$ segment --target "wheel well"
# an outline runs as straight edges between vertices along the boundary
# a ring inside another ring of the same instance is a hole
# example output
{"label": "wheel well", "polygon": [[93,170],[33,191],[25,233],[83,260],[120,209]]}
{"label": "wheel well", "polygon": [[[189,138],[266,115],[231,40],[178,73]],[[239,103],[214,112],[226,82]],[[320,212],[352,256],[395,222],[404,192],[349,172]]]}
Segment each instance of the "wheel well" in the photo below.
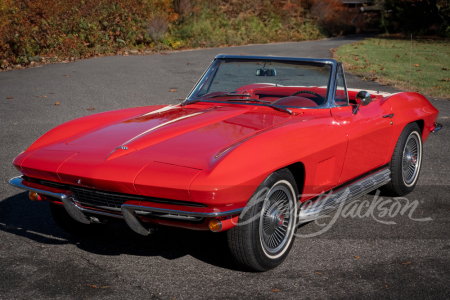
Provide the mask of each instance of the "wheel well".
{"label": "wheel well", "polygon": [[303,192],[305,177],[305,169],[303,163],[299,162],[297,162],[292,164],[285,167],[286,168],[292,173],[295,179],[299,194],[300,196]]}
{"label": "wheel well", "polygon": [[424,121],[421,119],[414,122],[417,123],[420,129],[422,134],[423,134],[424,128]]}

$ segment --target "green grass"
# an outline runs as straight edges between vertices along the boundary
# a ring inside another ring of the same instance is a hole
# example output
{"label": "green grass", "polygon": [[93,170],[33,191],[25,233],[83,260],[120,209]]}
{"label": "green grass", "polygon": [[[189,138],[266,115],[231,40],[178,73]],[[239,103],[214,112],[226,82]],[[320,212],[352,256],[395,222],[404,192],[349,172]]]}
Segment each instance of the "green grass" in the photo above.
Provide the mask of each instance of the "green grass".
{"label": "green grass", "polygon": [[336,60],[341,61],[349,72],[361,76],[363,80],[369,80],[378,81],[386,85],[391,85],[404,90],[409,90],[409,80],[411,80],[411,91],[422,93],[426,95],[446,98],[450,100],[450,40],[444,40],[439,41],[429,40],[425,40],[415,41],[401,40],[373,38],[362,41],[341,46],[334,54]]}

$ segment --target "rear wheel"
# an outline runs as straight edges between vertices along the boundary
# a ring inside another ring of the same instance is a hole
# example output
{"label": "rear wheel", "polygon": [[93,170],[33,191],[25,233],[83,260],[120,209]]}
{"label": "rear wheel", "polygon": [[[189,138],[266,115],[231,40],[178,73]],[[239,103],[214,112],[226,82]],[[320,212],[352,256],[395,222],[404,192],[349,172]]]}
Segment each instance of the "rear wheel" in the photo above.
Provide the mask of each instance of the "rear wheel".
{"label": "rear wheel", "polygon": [[90,235],[98,233],[101,230],[105,228],[105,224],[84,224],[79,222],[75,220],[69,215],[64,207],[60,205],[49,203],[51,213],[54,220],[59,227],[66,232],[72,235],[81,237]]}
{"label": "rear wheel", "polygon": [[228,231],[228,243],[232,254],[236,262],[244,269],[254,271],[266,271],[276,267],[284,261],[288,254],[293,244],[296,225],[296,216],[298,199],[297,198],[298,193],[294,178],[290,171],[285,168],[271,174],[258,188],[239,218],[237,226]]}
{"label": "rear wheel", "polygon": [[417,123],[409,123],[403,130],[398,140],[390,163],[391,177],[391,181],[382,188],[382,191],[386,194],[392,196],[403,196],[411,192],[415,187],[417,183],[420,171],[422,158],[422,146],[421,131]]}

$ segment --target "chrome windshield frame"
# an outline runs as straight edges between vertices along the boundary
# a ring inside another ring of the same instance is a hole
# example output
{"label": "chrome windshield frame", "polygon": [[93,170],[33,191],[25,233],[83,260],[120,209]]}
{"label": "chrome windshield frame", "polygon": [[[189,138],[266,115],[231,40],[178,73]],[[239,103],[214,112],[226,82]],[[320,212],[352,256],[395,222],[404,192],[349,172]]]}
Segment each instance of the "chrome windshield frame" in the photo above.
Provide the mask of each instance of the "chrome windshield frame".
{"label": "chrome windshield frame", "polygon": [[[308,107],[308,109],[317,109],[330,108],[334,106],[334,93],[336,86],[336,81],[338,61],[331,59],[302,58],[294,57],[286,57],[268,56],[264,56],[230,55],[221,54],[216,56],[192,89],[186,98],[182,103],[183,103],[195,100],[190,98],[197,88],[205,78],[210,71],[215,71],[211,69],[213,68],[215,62],[220,59],[247,60],[267,60],[285,62],[301,62],[323,64],[330,65],[331,69],[327,87],[326,102],[322,105],[318,107]],[[216,101],[209,101],[205,99],[199,101],[212,102]]]}

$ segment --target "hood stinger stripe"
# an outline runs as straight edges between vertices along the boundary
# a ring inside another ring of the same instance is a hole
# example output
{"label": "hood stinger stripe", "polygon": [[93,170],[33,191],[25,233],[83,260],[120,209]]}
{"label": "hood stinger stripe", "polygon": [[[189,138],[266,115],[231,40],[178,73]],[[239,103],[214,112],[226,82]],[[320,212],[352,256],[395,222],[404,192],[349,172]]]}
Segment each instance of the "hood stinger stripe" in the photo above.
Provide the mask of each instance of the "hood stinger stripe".
{"label": "hood stinger stripe", "polygon": [[174,109],[175,107],[176,109],[176,105],[168,105],[164,107],[147,113],[140,116],[141,117],[157,113],[159,113]]}
{"label": "hood stinger stripe", "polygon": [[145,131],[129,140],[121,145],[122,146],[124,146],[146,134],[150,132],[165,126],[169,124],[174,123],[183,119],[189,118],[203,113],[204,112],[198,112],[200,113],[196,113],[184,116],[167,122],[161,124],[150,129]]}
{"label": "hood stinger stripe", "polygon": [[150,132],[165,126],[169,124],[174,123],[183,119],[184,119],[198,115],[203,113],[204,112],[200,112],[185,116],[166,122],[161,124],[143,132],[124,143],[118,146],[108,154],[107,158],[109,157],[116,151],[122,147],[123,147],[133,141],[145,135]]}

